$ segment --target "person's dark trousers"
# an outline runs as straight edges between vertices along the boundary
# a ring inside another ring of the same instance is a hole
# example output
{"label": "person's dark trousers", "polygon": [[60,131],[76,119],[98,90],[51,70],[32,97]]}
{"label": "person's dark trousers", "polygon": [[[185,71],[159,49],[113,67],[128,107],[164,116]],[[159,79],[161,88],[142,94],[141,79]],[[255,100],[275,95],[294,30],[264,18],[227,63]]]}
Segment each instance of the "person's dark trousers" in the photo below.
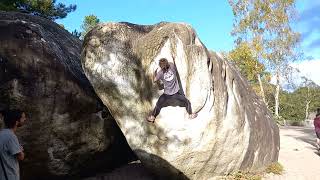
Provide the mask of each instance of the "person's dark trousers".
{"label": "person's dark trousers", "polygon": [[190,101],[183,95],[178,92],[172,95],[162,94],[159,98],[153,111],[152,115],[155,117],[160,113],[162,107],[164,107],[166,101],[170,99],[174,99],[180,101],[186,109],[188,113],[188,114],[192,114],[192,110]]}

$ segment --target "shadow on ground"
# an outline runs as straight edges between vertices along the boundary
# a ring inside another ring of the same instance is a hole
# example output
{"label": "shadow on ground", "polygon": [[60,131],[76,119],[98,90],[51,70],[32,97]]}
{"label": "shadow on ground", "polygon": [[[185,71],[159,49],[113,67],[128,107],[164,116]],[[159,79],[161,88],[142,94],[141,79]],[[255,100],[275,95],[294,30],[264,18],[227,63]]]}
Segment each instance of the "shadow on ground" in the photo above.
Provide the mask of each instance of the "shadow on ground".
{"label": "shadow on ground", "polygon": [[175,168],[168,162],[160,157],[156,155],[150,154],[143,150],[137,150],[137,152],[144,156],[149,156],[151,160],[150,162],[145,162],[148,163],[153,163],[158,162],[156,163],[160,166],[156,169],[152,169],[154,170],[149,169],[143,165],[140,161],[136,161],[118,168],[113,171],[109,173],[101,174],[97,175],[97,176],[84,179],[82,180],[164,180],[162,179],[169,180],[189,180],[189,178],[180,171]]}
{"label": "shadow on ground", "polygon": [[317,150],[316,149],[315,141],[316,137],[315,133],[314,128],[310,127],[306,127],[290,126],[284,126],[279,129],[289,129],[297,131],[301,133],[301,135],[297,135],[287,134],[285,136],[291,137],[303,142],[310,144],[312,147],[313,148],[308,147],[306,147],[313,150]]}

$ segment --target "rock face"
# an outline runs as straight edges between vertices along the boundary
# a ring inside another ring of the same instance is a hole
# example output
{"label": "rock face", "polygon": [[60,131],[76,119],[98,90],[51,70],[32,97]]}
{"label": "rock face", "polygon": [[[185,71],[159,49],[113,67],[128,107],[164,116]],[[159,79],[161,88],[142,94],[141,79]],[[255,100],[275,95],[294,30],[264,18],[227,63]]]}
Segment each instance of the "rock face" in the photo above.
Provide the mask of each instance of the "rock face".
{"label": "rock face", "polygon": [[[127,23],[108,23],[97,26],[86,36],[83,47],[81,60],[84,71],[99,97],[108,108],[124,134],[130,146],[145,166],[164,178],[183,179],[209,179],[215,175],[220,175],[239,170],[258,171],[262,170],[272,162],[277,161],[279,148],[279,131],[266,107],[259,98],[255,95],[246,82],[229,62],[214,52],[209,53],[190,26],[185,24],[162,23],[151,26],[143,26]],[[152,84],[151,77],[158,64],[158,60],[163,57],[176,64],[182,90],[191,102],[193,111],[198,112],[198,118],[189,121],[185,107],[169,106],[162,109],[154,124],[144,121],[153,108],[162,91]]]}
{"label": "rock face", "polygon": [[80,58],[81,42],[58,25],[50,21],[37,17],[16,13],[8,13],[0,12],[0,108],[19,108],[25,110],[29,119],[25,126],[18,130],[18,136],[24,147],[26,155],[26,160],[20,164],[23,179],[57,179],[61,176],[95,173],[102,168],[106,169],[116,167],[134,157],[121,132],[107,110],[104,114],[102,104],[95,94],[81,67]]}

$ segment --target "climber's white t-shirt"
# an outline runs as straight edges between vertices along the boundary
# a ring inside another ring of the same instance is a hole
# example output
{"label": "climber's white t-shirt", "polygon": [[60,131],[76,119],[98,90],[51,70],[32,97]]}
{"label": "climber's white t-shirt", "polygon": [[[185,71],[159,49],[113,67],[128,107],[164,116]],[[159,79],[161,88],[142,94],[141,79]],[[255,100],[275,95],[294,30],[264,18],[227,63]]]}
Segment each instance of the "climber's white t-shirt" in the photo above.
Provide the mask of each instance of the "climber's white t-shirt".
{"label": "climber's white t-shirt", "polygon": [[165,72],[162,70],[159,71],[156,76],[156,80],[160,80],[163,82],[164,86],[164,94],[171,95],[172,95],[178,92],[180,88],[179,89],[179,84],[177,79],[175,66],[174,65],[173,63],[169,63],[169,67],[167,71]]}

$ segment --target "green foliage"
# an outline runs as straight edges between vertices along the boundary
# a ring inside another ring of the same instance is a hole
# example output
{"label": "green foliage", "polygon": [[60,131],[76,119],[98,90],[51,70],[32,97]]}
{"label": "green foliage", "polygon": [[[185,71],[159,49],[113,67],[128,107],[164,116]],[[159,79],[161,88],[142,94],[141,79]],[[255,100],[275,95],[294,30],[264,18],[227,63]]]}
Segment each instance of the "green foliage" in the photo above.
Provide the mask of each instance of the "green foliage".
{"label": "green foliage", "polygon": [[80,40],[81,32],[78,32],[77,30],[74,30],[71,34],[77,38],[79,38]]}
{"label": "green foliage", "polygon": [[[231,5],[233,12],[234,16],[234,20],[233,29],[231,33],[236,39],[236,44],[238,45],[244,42],[251,46],[250,47],[252,57],[260,63],[264,63],[264,58],[266,53],[264,48],[265,46],[264,41],[265,43],[265,36],[264,32],[265,26],[264,21],[262,17],[263,13],[262,9],[264,3],[260,0],[253,1],[243,0],[229,0],[229,4]],[[260,90],[260,95],[263,99],[267,104],[265,94],[263,87],[263,83],[261,77],[263,75],[257,72],[255,75],[258,80],[259,84],[258,86]],[[257,65],[256,69],[259,69],[259,64],[255,64]]]}
{"label": "green foliage", "polygon": [[264,65],[263,64],[259,62],[257,58],[253,56],[253,50],[251,49],[249,44],[245,42],[242,42],[234,49],[229,53],[229,57],[236,65],[240,70],[241,74],[245,76],[250,83],[258,83],[257,74],[262,74],[263,72],[266,76]]}
{"label": "green foliage", "polygon": [[87,15],[89,16],[85,16],[83,23],[81,26],[82,31],[81,34],[81,39],[83,39],[88,32],[95,26],[100,22],[100,21],[97,16],[93,15]]}
{"label": "green foliage", "polygon": [[[267,105],[268,104],[273,101],[270,97],[275,97],[272,95],[274,87],[270,83],[271,77],[270,73],[266,71],[264,64],[263,64],[259,62],[257,57],[255,55],[254,57],[254,52],[251,47],[247,42],[242,42],[236,46],[233,50],[229,52],[228,57],[238,68],[243,76],[245,76],[252,88],[258,95],[262,96],[263,97]],[[264,89],[263,95],[260,89]]]}
{"label": "green foliage", "polygon": [[[231,34],[236,37],[236,44],[238,45],[243,42],[249,43],[254,57],[256,57],[258,61],[268,67],[276,78],[276,87],[274,93],[275,103],[274,107],[276,116],[279,116],[279,103],[280,81],[280,77],[286,76],[288,73],[288,62],[297,59],[299,53],[296,52],[300,37],[299,33],[294,32],[291,27],[293,18],[295,14],[295,6],[296,0],[283,0],[279,1],[271,0],[256,0],[252,1],[244,0],[228,0],[232,8],[234,16],[234,26]],[[264,92],[261,80],[260,83],[261,92],[265,100]]]}
{"label": "green foliage", "polygon": [[279,116],[274,116],[273,118],[275,122],[279,125],[283,126],[287,124],[285,124],[285,119],[283,117]]}
{"label": "green foliage", "polygon": [[234,17],[234,25],[231,34],[237,38],[236,43],[238,44],[242,42],[247,42],[255,47],[252,49],[256,56],[260,58],[263,52],[263,41],[264,39],[263,34],[266,27],[264,22],[263,15],[263,8],[264,2],[261,0],[252,1],[244,0],[229,0],[229,4],[231,5],[233,11]]}
{"label": "green foliage", "polygon": [[267,52],[266,56],[275,67],[275,69],[280,68],[280,70],[287,67],[287,62],[296,59],[297,54],[295,50],[299,42],[300,38],[300,33],[294,32],[291,27],[291,23],[293,19],[292,17],[295,11],[294,8],[295,0],[285,0],[281,1],[272,1],[268,2],[265,6],[267,6],[268,10],[268,14],[274,18],[265,18],[266,24],[267,29],[266,30],[270,35],[267,40],[266,44]]}
{"label": "green foliage", "polygon": [[302,96],[296,92],[291,93],[284,91],[282,92],[280,92],[280,101],[281,105],[280,108],[281,116],[286,120],[296,121],[297,120],[303,120],[304,118],[304,113],[303,104],[300,102],[303,102]]}
{"label": "green foliage", "polygon": [[30,14],[36,15],[52,20],[64,18],[68,15],[67,14],[76,10],[76,5],[71,5],[67,6],[64,4],[60,3],[56,3],[56,0],[1,0],[0,5],[0,10],[9,11],[18,11]]}
{"label": "green foliage", "polygon": [[281,104],[280,109],[281,115],[284,119],[292,121],[304,121],[306,116],[306,106],[309,101],[310,101],[309,105],[309,109],[308,112],[312,112],[316,111],[317,108],[320,107],[320,87],[301,87],[292,92],[288,92],[284,91],[280,92],[280,102]]}
{"label": "green foliage", "polygon": [[17,11],[17,7],[25,1],[21,0],[1,0],[0,3],[0,10],[5,11]]}
{"label": "green foliage", "polygon": [[267,173],[271,173],[275,174],[280,175],[283,173],[284,169],[282,165],[280,163],[276,162],[277,163],[273,163],[267,167],[266,172]]}
{"label": "green foliage", "polygon": [[[267,106],[271,112],[274,112],[274,97],[275,85],[270,83],[271,78],[271,74],[268,72],[266,72],[266,80],[263,80],[263,86],[265,98],[265,102]],[[259,83],[258,85],[257,83],[252,85],[254,90],[257,92],[258,92],[259,87]]]}

